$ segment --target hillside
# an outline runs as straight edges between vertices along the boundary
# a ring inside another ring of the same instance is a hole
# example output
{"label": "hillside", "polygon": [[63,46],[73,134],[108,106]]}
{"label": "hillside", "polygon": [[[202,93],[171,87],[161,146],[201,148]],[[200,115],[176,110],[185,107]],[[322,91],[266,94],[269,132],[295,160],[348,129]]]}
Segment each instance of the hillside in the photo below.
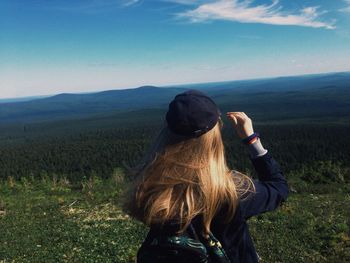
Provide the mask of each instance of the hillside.
{"label": "hillside", "polygon": [[84,117],[98,113],[103,113],[115,110],[122,110],[122,111],[134,109],[149,108],[156,106],[164,106],[163,104],[183,89],[175,88],[166,89],[150,86],[145,86],[134,89],[116,90],[111,90],[94,93],[82,94],[73,94],[63,93],[51,97],[23,102],[7,103],[2,104],[0,108],[0,123],[13,122],[22,122],[41,121],[57,119],[67,119]]}
{"label": "hillside", "polygon": [[[65,94],[23,102],[0,104],[0,230],[0,261],[19,262],[135,262],[136,252],[149,229],[122,212],[120,205],[122,194],[132,179],[125,168],[139,163],[163,124],[167,105],[174,95],[189,88],[205,90],[218,104],[223,114],[226,110],[245,111],[252,118],[255,131],[259,132],[263,145],[278,161],[287,179],[291,194],[286,203],[275,211],[248,219],[249,228],[259,254],[264,262],[349,262],[350,256],[349,246],[350,160],[349,150],[350,146],[350,74],[321,75],[193,85],[163,88],[149,86],[126,90],[112,90],[91,94]],[[248,155],[247,147],[243,145],[225,117],[222,133],[227,163],[230,169],[238,170],[256,179],[257,174]]]}
{"label": "hillside", "polygon": [[101,92],[84,94],[59,94],[55,96],[28,101],[0,104],[0,124],[13,123],[25,123],[71,119],[89,118],[97,115],[101,117],[105,114],[109,116],[114,113],[119,114],[126,112],[136,112],[143,109],[166,109],[169,102],[175,95],[189,88],[203,90],[213,97],[223,111],[229,110],[238,111],[246,111],[255,116],[259,121],[270,120],[282,121],[305,118],[326,118],[331,119],[335,116],[340,122],[349,117],[350,109],[350,73],[336,73],[330,74],[285,77],[269,79],[197,84],[163,88],[151,86],[146,86],[133,89],[117,90],[110,90]]}

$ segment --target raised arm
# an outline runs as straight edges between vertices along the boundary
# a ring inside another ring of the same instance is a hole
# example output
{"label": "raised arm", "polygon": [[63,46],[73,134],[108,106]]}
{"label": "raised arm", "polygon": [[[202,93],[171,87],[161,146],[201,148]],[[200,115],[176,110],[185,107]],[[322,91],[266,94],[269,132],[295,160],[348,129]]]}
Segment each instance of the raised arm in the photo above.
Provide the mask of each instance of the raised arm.
{"label": "raised arm", "polygon": [[243,217],[248,218],[252,216],[276,209],[282,202],[286,201],[289,193],[288,185],[280,166],[270,153],[266,151],[263,155],[257,156],[252,154],[253,151],[258,152],[261,144],[260,140],[249,146],[251,154],[251,161],[258,175],[258,179],[253,181],[256,189],[256,193],[251,193],[240,201],[240,209]]}
{"label": "raised arm", "polygon": [[[248,146],[250,153],[250,158],[255,169],[258,175],[258,179],[253,181],[256,189],[256,193],[250,193],[240,200],[240,209],[243,217],[248,218],[252,216],[276,209],[281,203],[287,199],[289,191],[287,182],[282,171],[278,163],[266,149],[264,149],[259,138],[255,138]],[[239,113],[231,113],[227,115],[232,121],[233,125],[241,139],[244,139],[250,136],[254,133],[251,121],[248,116],[241,112]]]}

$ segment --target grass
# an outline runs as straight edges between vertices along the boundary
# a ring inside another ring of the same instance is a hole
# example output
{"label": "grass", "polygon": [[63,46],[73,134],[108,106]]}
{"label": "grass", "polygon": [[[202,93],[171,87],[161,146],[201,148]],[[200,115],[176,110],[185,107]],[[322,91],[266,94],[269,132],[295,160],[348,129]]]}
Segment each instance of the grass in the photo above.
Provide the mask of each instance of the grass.
{"label": "grass", "polygon": [[[113,179],[103,180],[94,177],[81,183],[73,185],[64,179],[24,179],[20,181],[8,180],[0,183],[0,262],[121,262],[134,262],[137,250],[146,234],[148,229],[140,223],[131,219],[120,210],[118,200],[124,185],[117,171]],[[288,202],[276,211],[249,219],[249,227],[258,252],[263,262],[350,262],[349,214],[350,200],[348,190],[341,191],[341,186],[338,191],[315,194],[308,192],[298,192],[290,195]]]}
{"label": "grass", "polygon": [[264,262],[350,262],[349,216],[348,210],[350,202],[350,196],[339,194],[292,194],[286,204],[276,211],[252,218],[249,223],[258,251]]}

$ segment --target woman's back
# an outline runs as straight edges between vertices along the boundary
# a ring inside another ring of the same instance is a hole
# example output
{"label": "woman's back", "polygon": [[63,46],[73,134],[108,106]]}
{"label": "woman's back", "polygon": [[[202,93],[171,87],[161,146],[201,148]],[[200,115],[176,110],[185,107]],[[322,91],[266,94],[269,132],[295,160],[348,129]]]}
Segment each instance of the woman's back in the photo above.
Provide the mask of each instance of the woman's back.
{"label": "woman's back", "polygon": [[[195,234],[206,239],[212,234],[220,241],[231,262],[258,262],[258,257],[251,239],[246,221],[249,217],[275,209],[288,197],[288,186],[279,165],[261,144],[258,134],[254,133],[251,121],[243,112],[228,112],[227,116],[231,121],[238,135],[247,146],[250,152],[250,158],[258,176],[258,180],[253,180],[247,176],[236,171],[232,171],[227,167],[221,135],[222,123],[219,110],[213,101],[203,93],[196,91],[188,91],[177,96],[169,105],[167,116],[167,124],[163,129],[141,164],[134,169],[135,183],[125,207],[131,216],[147,224],[150,228],[148,235],[139,252],[149,248],[145,245],[155,241],[154,237],[160,234],[179,235],[189,232],[189,228],[193,229]],[[163,252],[161,262],[166,262],[166,256]],[[153,251],[152,253],[162,253]]]}

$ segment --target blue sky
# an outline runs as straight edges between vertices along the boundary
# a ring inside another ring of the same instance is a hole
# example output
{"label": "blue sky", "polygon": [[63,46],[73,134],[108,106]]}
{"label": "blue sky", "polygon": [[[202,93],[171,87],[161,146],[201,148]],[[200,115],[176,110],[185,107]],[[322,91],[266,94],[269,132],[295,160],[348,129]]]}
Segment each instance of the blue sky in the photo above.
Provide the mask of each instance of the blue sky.
{"label": "blue sky", "polygon": [[168,85],[175,84],[218,81],[341,71],[350,71],[350,0],[268,0],[86,0],[0,0],[0,98],[53,94],[63,92],[84,92],[122,88],[129,88],[144,85]]}

